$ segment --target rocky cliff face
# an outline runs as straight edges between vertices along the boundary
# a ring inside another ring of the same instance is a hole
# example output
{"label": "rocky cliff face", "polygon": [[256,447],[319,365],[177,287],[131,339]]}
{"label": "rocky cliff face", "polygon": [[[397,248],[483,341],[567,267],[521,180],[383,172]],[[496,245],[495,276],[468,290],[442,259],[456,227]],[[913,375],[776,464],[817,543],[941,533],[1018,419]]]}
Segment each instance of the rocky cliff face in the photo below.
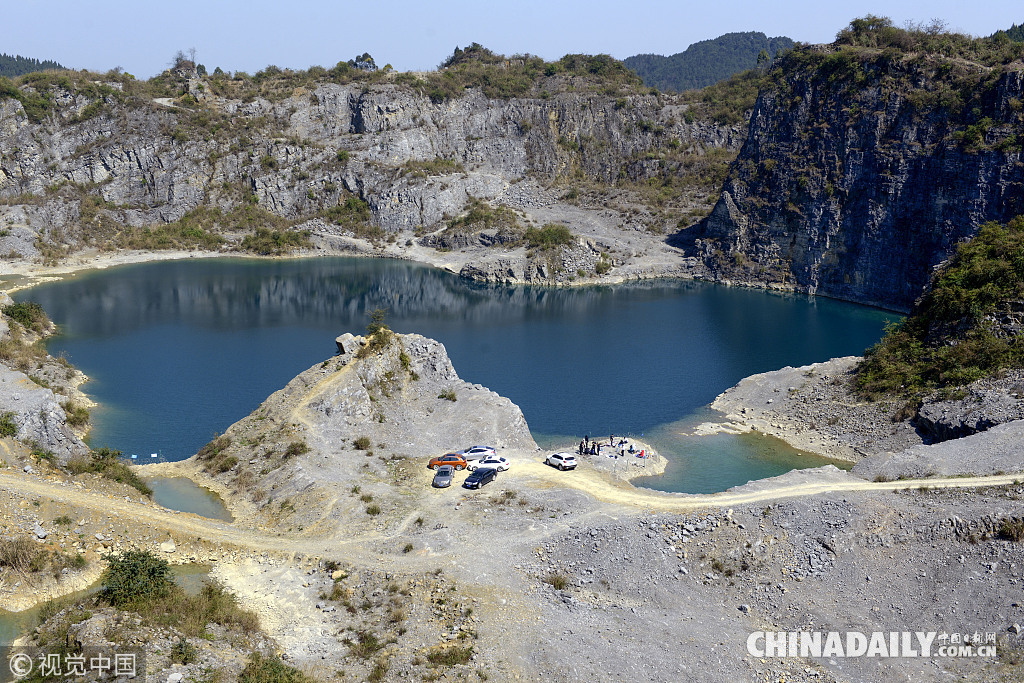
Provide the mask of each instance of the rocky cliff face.
{"label": "rocky cliff face", "polygon": [[516,186],[528,176],[609,181],[620,178],[642,180],[662,171],[657,152],[672,139],[674,148],[700,156],[706,148],[739,148],[742,130],[699,122],[687,123],[682,115],[685,107],[673,98],[647,94],[614,97],[584,92],[562,92],[536,99],[489,99],[473,88],[460,97],[437,102],[407,85],[320,82],[273,100],[259,98],[231,99],[210,94],[210,84],[192,76],[182,81],[186,99],[151,98],[117,80],[73,86],[66,80],[46,89],[53,106],[34,122],[17,99],[0,100],[0,197],[9,205],[2,216],[10,226],[0,242],[0,252],[15,257],[53,256],[46,244],[71,248],[107,244],[126,227],[159,227],[201,210],[235,211],[223,227],[250,230],[269,216],[320,232],[394,234],[400,231],[430,232],[464,210],[471,197],[523,207],[531,203]]}
{"label": "rocky cliff face", "polygon": [[821,46],[794,51],[770,76],[753,110],[748,137],[711,215],[697,228],[680,234],[680,242],[710,265],[716,278],[788,287],[904,310],[919,296],[933,268],[986,220],[1004,221],[1024,211],[1024,116],[1024,71],[1020,62],[989,67],[957,59],[863,48],[856,50]]}

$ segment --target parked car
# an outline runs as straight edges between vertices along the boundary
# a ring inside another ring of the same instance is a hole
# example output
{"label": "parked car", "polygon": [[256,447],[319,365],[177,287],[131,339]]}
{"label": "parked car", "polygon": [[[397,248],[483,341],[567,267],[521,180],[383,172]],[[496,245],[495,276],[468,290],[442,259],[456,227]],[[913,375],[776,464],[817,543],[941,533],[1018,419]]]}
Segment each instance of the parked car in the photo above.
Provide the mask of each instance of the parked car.
{"label": "parked car", "polygon": [[433,479],[432,486],[439,488],[447,487],[451,485],[453,479],[454,467],[451,465],[444,465],[436,469],[436,471]]}
{"label": "parked car", "polygon": [[504,457],[498,456],[489,456],[478,461],[473,461],[468,463],[466,467],[470,470],[474,470],[481,467],[488,467],[496,469],[499,471],[507,471],[510,466],[510,461]]}
{"label": "parked car", "polygon": [[494,456],[496,453],[496,448],[489,446],[472,446],[472,447],[455,452],[464,456],[467,461],[476,460],[490,456]]}
{"label": "parked car", "polygon": [[575,456],[571,454],[563,452],[558,452],[550,455],[545,459],[545,463],[563,470],[576,469],[577,463]]}
{"label": "parked car", "polygon": [[488,483],[496,479],[498,472],[496,468],[485,468],[481,467],[473,471],[466,479],[463,484],[464,488],[472,489],[481,488]]}
{"label": "parked car", "polygon": [[455,470],[464,470],[468,462],[462,455],[454,453],[449,453],[442,456],[436,457],[430,460],[428,467],[435,470],[444,465],[449,465],[453,466]]}

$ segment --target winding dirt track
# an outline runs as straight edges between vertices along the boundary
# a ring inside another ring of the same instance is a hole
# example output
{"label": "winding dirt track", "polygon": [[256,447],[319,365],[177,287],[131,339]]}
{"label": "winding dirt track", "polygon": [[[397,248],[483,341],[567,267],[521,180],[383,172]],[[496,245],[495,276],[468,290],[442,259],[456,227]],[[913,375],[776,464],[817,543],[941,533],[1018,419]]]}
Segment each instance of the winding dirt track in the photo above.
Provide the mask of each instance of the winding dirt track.
{"label": "winding dirt track", "polygon": [[[973,488],[1011,484],[1024,479],[1022,473],[982,477],[917,479],[888,482],[855,481],[819,482],[777,487],[757,491],[700,495],[671,494],[631,488],[607,480],[593,473],[579,472],[574,476],[566,476],[536,462],[521,462],[517,467],[517,479],[580,490],[605,503],[649,510],[681,512],[710,507],[727,507],[831,492],[894,491],[923,487],[946,488]],[[207,541],[246,549],[291,555],[298,553],[318,555],[324,551],[324,537],[313,538],[299,533],[275,533],[210,519],[187,513],[176,513],[163,508],[80,488],[74,485],[23,474],[2,472],[0,476],[0,489],[15,496],[44,498],[146,523],[167,531],[181,533]],[[344,541],[332,540],[331,546],[345,545],[349,553],[361,542],[383,540],[382,535],[374,534],[363,537],[343,536]]]}

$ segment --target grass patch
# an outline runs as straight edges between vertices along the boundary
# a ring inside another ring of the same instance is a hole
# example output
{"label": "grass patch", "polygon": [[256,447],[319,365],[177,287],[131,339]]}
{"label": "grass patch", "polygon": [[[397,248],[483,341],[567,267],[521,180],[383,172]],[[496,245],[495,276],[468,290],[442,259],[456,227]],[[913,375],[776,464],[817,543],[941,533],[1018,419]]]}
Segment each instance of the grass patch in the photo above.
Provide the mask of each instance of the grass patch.
{"label": "grass patch", "polygon": [[437,649],[427,654],[427,659],[432,665],[449,667],[452,666],[468,664],[471,660],[473,653],[473,647],[471,646],[453,646],[441,649]]}
{"label": "grass patch", "polygon": [[351,640],[347,643],[351,654],[362,659],[369,659],[386,646],[372,631],[361,630],[356,633],[356,640]]}
{"label": "grass patch", "polygon": [[358,450],[367,450],[371,447],[372,443],[368,436],[363,435],[357,438],[353,441],[353,446]]}
{"label": "grass patch", "polygon": [[456,173],[464,173],[465,169],[461,163],[453,159],[438,157],[434,159],[422,161],[410,160],[403,165],[400,170],[402,175],[410,175],[413,177],[423,177],[445,175]]}
{"label": "grass patch", "polygon": [[103,477],[131,486],[145,495],[151,494],[152,490],[128,465],[121,461],[122,452],[105,447],[98,450],[92,451],[88,457],[77,456],[70,459],[67,465],[68,471],[74,475],[85,473],[96,473]]}
{"label": "grass patch", "polygon": [[439,399],[447,400],[453,402],[457,402],[457,397],[456,392],[452,389],[446,389],[441,392],[438,396]]}

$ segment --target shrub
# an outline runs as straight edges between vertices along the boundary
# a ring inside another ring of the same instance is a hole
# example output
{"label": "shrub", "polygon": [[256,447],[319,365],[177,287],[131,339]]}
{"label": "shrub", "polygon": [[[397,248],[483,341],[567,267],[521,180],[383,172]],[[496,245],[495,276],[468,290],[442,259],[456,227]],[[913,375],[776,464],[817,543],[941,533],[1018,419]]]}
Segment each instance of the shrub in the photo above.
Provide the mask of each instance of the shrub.
{"label": "shrub", "polygon": [[16,437],[18,433],[18,426],[15,424],[14,419],[15,413],[8,411],[0,415],[0,437]]}
{"label": "shrub", "polygon": [[1015,542],[1019,542],[1024,541],[1024,519],[1015,519],[1007,518],[1002,520],[999,529],[999,536],[1008,540]]}
{"label": "shrub", "polygon": [[222,436],[215,436],[215,438],[200,449],[197,453],[197,458],[203,460],[213,459],[232,444],[232,438],[226,435]]}
{"label": "shrub", "polygon": [[565,575],[558,573],[551,573],[543,579],[544,582],[549,584],[557,590],[563,590],[568,586],[569,580]]}
{"label": "shrub", "polygon": [[375,516],[381,514],[381,507],[377,504],[370,504],[366,509],[366,513],[371,516]]}
{"label": "shrub", "polygon": [[453,402],[457,401],[457,396],[454,389],[446,389],[439,394],[438,398],[447,400]]}
{"label": "shrub", "polygon": [[41,552],[37,544],[24,535],[12,538],[0,539],[0,567],[7,567],[19,572],[37,571],[42,568],[41,564],[45,562],[45,553]]}
{"label": "shrub", "polygon": [[90,413],[85,407],[75,404],[71,401],[67,401],[60,404],[65,411],[67,423],[73,427],[81,427],[88,423],[90,418]]}
{"label": "shrub", "polygon": [[314,680],[299,670],[284,663],[275,657],[265,656],[257,651],[251,655],[248,663],[238,676],[237,683],[314,683]]}
{"label": "shrub", "polygon": [[308,445],[303,441],[296,441],[289,444],[284,453],[284,457],[287,458],[297,456],[305,453],[310,450]]}
{"label": "shrub", "polygon": [[526,230],[524,236],[528,247],[532,249],[540,249],[545,250],[567,245],[572,244],[575,238],[569,228],[563,225],[553,224],[548,223],[539,229],[530,227]]}
{"label": "shrub", "polygon": [[184,638],[179,637],[175,645],[171,647],[170,657],[171,661],[180,664],[190,664],[196,661],[198,656],[198,650]]}
{"label": "shrub", "polygon": [[37,333],[43,333],[49,324],[49,320],[41,305],[35,302],[21,302],[4,306],[3,313],[24,327]]}
{"label": "shrub", "polygon": [[368,450],[371,445],[371,441],[369,437],[364,435],[357,438],[353,441],[353,446],[358,450]]}
{"label": "shrub", "polygon": [[384,643],[381,642],[375,634],[369,631],[361,630],[357,632],[355,641],[350,641],[348,645],[351,654],[364,659],[368,659],[374,655],[384,647]]}
{"label": "shrub", "polygon": [[129,551],[118,556],[112,555],[108,557],[108,566],[101,579],[102,589],[101,596],[114,607],[125,609],[131,609],[139,603],[155,598],[166,597],[170,592],[173,583],[168,562],[154,555],[149,551]]}
{"label": "shrub", "polygon": [[105,447],[98,450],[92,451],[88,457],[74,457],[68,463],[67,467],[72,474],[95,473],[101,476],[133,487],[145,495],[151,494],[152,490],[129,466],[119,459],[124,455],[119,451]]}

